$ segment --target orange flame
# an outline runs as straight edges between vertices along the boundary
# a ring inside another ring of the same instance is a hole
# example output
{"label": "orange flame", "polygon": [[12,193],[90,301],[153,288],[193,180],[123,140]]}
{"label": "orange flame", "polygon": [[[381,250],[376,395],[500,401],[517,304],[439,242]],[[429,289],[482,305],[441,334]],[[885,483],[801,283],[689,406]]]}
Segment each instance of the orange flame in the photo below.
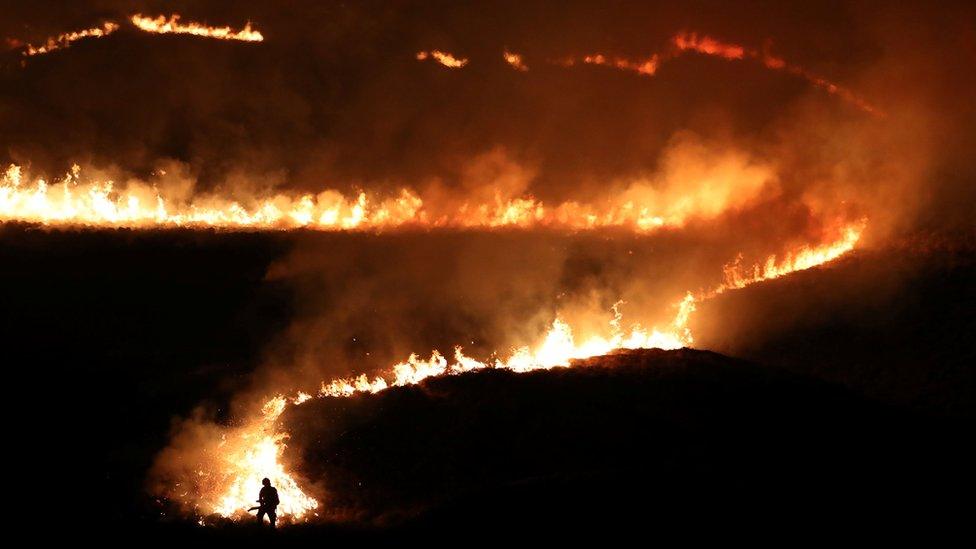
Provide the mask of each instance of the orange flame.
{"label": "orange flame", "polygon": [[685,53],[690,52],[732,60],[755,59],[771,70],[782,70],[805,80],[814,86],[839,97],[866,112],[883,117],[883,112],[853,92],[824,78],[815,75],[801,67],[787,63],[784,59],[771,54],[768,41],[761,50],[751,49],[741,45],[723,42],[712,37],[692,32],[680,32],[671,37],[672,51],[661,54],[654,54],[647,58],[634,60],[623,57],[612,57],[602,54],[587,55],[577,58],[571,57],[557,63],[567,66],[572,66],[579,63],[605,66],[646,76],[653,76],[662,62],[672,60]]}
{"label": "orange flame", "polygon": [[22,55],[29,56],[33,56],[45,54],[57,50],[66,48],[76,41],[87,38],[94,38],[107,36],[119,29],[119,25],[112,22],[106,22],[101,26],[62,34],[56,37],[48,38],[46,42],[42,45],[35,46],[30,44],[26,45]]}
{"label": "orange flame", "polygon": [[449,68],[461,68],[468,64],[468,59],[457,57],[450,53],[437,50],[428,51],[421,51],[416,54],[416,60],[423,61],[431,58],[442,65]]}
{"label": "orange flame", "polygon": [[689,50],[708,55],[718,56],[727,59],[741,59],[745,56],[745,51],[744,47],[734,44],[726,44],[707,36],[700,36],[696,33],[681,32],[672,37],[672,41],[679,51],[684,51]]}
{"label": "orange flame", "polygon": [[530,196],[507,198],[496,195],[495,201],[480,203],[464,202],[448,213],[434,206],[428,207],[423,198],[412,190],[402,189],[395,196],[379,197],[363,192],[349,196],[330,189],[314,194],[287,195],[281,194],[248,200],[247,205],[231,197],[215,196],[199,197],[188,203],[166,199],[154,185],[134,181],[119,189],[112,180],[84,180],[77,165],[62,178],[49,183],[41,177],[29,182],[20,166],[12,165],[0,177],[0,221],[22,221],[57,226],[152,228],[163,227],[207,227],[227,229],[280,230],[303,228],[326,231],[394,229],[404,227],[443,228],[528,228],[543,227],[566,230],[583,230],[616,227],[645,232],[665,227],[679,227],[692,217],[713,217],[759,192],[769,175],[764,169],[725,163],[712,170],[692,175],[700,185],[694,200],[671,204],[666,193],[646,185],[634,187],[614,202],[601,207],[570,201],[549,205]]}
{"label": "orange flame", "polygon": [[659,63],[659,56],[655,54],[643,60],[631,60],[620,57],[609,57],[602,54],[595,54],[591,55],[586,55],[576,59],[572,57],[564,59],[561,63],[565,66],[572,66],[578,63],[605,66],[635,73],[646,76],[651,76],[656,73]]}
{"label": "orange flame", "polygon": [[[865,221],[844,226],[838,239],[818,247],[804,246],[788,254],[781,260],[771,255],[764,264],[743,270],[735,263],[725,268],[726,281],[711,291],[695,296],[689,292],[674,306],[677,311],[674,318],[664,331],[653,329],[649,331],[635,324],[628,332],[620,329],[622,317],[617,303],[607,336],[594,335],[577,342],[570,325],[557,318],[544,338],[536,346],[513,349],[505,360],[482,361],[466,356],[460,347],[456,347],[452,363],[435,351],[426,360],[414,355],[372,379],[364,375],[323,382],[316,396],[338,398],[363,393],[377,393],[392,387],[417,384],[428,378],[489,368],[504,369],[520,372],[571,366],[571,360],[603,355],[616,349],[655,348],[674,349],[691,345],[692,337],[687,324],[698,303],[726,291],[824,264],[841,256],[854,248],[864,230]],[[211,485],[212,490],[192,495],[197,510],[232,518],[243,517],[259,487],[257,479],[272,475],[283,502],[282,513],[300,521],[319,506],[319,502],[307,495],[279,461],[287,434],[273,431],[276,421],[288,405],[299,405],[316,397],[304,392],[297,392],[293,397],[277,396],[264,403],[261,419],[235,433],[234,441],[221,440],[229,449],[221,471],[198,471],[201,477],[224,479],[222,484]]]}
{"label": "orange flame", "polygon": [[831,261],[845,254],[854,248],[865,228],[866,220],[861,222],[849,225],[843,228],[839,239],[827,246],[815,247],[804,246],[787,254],[784,258],[780,259],[771,254],[763,264],[756,264],[750,269],[743,269],[740,264],[741,256],[724,268],[725,276],[725,283],[715,290],[716,294],[729,289],[738,289],[757,282],[778,278],[790,273],[811,268]]}
{"label": "orange flame", "polygon": [[173,14],[168,19],[162,15],[154,18],[140,14],[131,15],[130,21],[140,30],[151,33],[162,34],[188,34],[196,36],[226,40],[233,40],[251,42],[262,42],[264,38],[261,32],[253,29],[249,21],[241,30],[235,31],[228,26],[220,27],[213,27],[195,22],[182,23],[180,14]]}
{"label": "orange flame", "polygon": [[514,69],[521,72],[525,72],[528,71],[528,66],[524,62],[522,55],[505,50],[503,53],[504,60]]}

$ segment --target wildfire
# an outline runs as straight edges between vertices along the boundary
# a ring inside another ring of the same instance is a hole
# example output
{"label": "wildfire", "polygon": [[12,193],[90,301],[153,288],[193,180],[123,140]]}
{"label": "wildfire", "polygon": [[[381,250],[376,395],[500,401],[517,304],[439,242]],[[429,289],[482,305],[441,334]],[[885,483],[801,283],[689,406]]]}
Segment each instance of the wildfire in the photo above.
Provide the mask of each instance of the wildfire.
{"label": "wildfire", "polygon": [[460,346],[456,348],[451,362],[435,350],[426,360],[415,355],[372,378],[365,375],[323,382],[315,397],[299,390],[293,397],[277,396],[264,403],[261,418],[235,434],[233,443],[223,440],[220,447],[228,447],[220,472],[199,471],[200,477],[224,479],[209,491],[196,494],[193,504],[197,510],[232,518],[242,516],[260,487],[257,479],[267,476],[277,485],[282,501],[281,513],[300,520],[320,504],[304,492],[279,461],[288,434],[276,430],[276,422],[288,404],[300,405],[316,397],[347,397],[361,393],[377,393],[392,387],[414,385],[432,377],[456,374],[489,368],[504,369],[521,372],[570,366],[573,360],[606,354],[616,349],[656,348],[675,349],[691,345],[693,341],[688,322],[698,303],[724,292],[820,265],[833,260],[854,249],[865,227],[865,221],[860,221],[842,227],[839,238],[820,246],[803,246],[779,259],[771,255],[764,264],[742,270],[738,260],[725,268],[726,281],[712,290],[695,295],[689,292],[674,305],[675,317],[663,330],[645,329],[636,324],[627,330],[621,328],[622,316],[617,303],[606,335],[594,335],[577,341],[569,324],[557,318],[541,341],[535,345],[513,349],[504,360],[482,361],[466,356]]}
{"label": "wildfire", "polygon": [[457,57],[450,53],[437,50],[432,50],[430,51],[420,51],[415,56],[418,61],[423,61],[431,58],[445,67],[457,69],[457,68],[461,68],[468,64],[468,59]]}
{"label": "wildfire", "polygon": [[107,36],[119,29],[119,25],[112,22],[106,22],[99,26],[62,34],[56,37],[48,38],[44,44],[35,46],[28,43],[24,48],[23,55],[28,56],[33,56],[45,54],[53,51],[66,48],[76,41],[87,38],[94,38]]}
{"label": "wildfire", "polygon": [[[276,421],[285,408],[287,402],[281,397],[269,400],[263,407],[261,417],[253,423],[242,428],[231,440],[236,439],[237,445],[223,438],[218,450],[221,457],[217,470],[219,474],[218,482],[225,486],[222,498],[214,504],[213,511],[222,516],[230,517],[253,505],[256,493],[261,489],[261,478],[269,478],[282,496],[278,513],[299,520],[319,506],[318,502],[303,491],[278,460],[286,447],[287,434],[274,431]],[[257,472],[264,476],[254,477],[252,473]]]}
{"label": "wildfire", "polygon": [[771,254],[763,264],[756,264],[750,269],[743,269],[740,264],[741,257],[731,264],[725,267],[725,283],[715,290],[717,294],[725,290],[742,288],[753,283],[777,278],[794,272],[811,268],[833,260],[852,250],[859,240],[867,221],[863,221],[844,227],[838,240],[827,246],[815,247],[804,246],[797,250],[789,253],[784,258],[780,259]]}
{"label": "wildfire", "polygon": [[814,86],[839,97],[860,109],[871,114],[882,116],[883,112],[850,90],[814,74],[799,66],[790,64],[783,59],[771,53],[768,41],[762,49],[753,49],[737,44],[724,42],[709,36],[691,32],[679,32],[671,38],[671,50],[642,59],[630,59],[623,57],[613,57],[602,54],[596,54],[567,58],[558,63],[567,66],[572,66],[578,63],[605,66],[631,72],[645,76],[653,76],[662,62],[674,59],[688,52],[731,60],[755,59],[771,70],[782,70],[804,79]]}
{"label": "wildfire", "polygon": [[573,58],[567,58],[562,64],[568,66],[572,66],[579,62],[585,64],[606,66],[618,69],[637,73],[641,75],[650,76],[655,74],[658,68],[659,60],[658,55],[653,55],[643,60],[631,60],[620,57],[609,57],[602,54],[585,55],[579,59]]}
{"label": "wildfire", "polygon": [[717,56],[727,59],[741,59],[745,56],[745,51],[744,47],[734,44],[726,44],[707,36],[700,36],[696,33],[686,33],[682,32],[677,34],[672,38],[672,42],[679,51],[691,50],[703,54]]}
{"label": "wildfire", "polygon": [[228,26],[218,27],[212,27],[196,22],[182,23],[180,14],[173,14],[168,19],[162,15],[154,18],[140,14],[135,14],[129,18],[133,25],[141,31],[159,34],[188,34],[203,37],[226,40],[233,40],[251,42],[260,42],[264,40],[262,33],[252,28],[251,23],[247,22],[242,29],[236,31]]}
{"label": "wildfire", "polygon": [[[112,180],[85,180],[78,165],[61,178],[50,183],[41,177],[30,181],[20,166],[10,165],[0,179],[0,221],[23,221],[55,226],[151,228],[158,227],[202,227],[228,229],[277,230],[304,228],[324,231],[393,229],[403,227],[444,228],[525,228],[544,227],[565,230],[583,230],[617,227],[646,232],[665,227],[679,227],[692,217],[712,217],[759,192],[768,175],[764,170],[721,163],[715,170],[699,174],[701,187],[695,200],[669,203],[667,194],[642,187],[602,207],[570,201],[548,205],[530,196],[509,198],[496,195],[493,201],[480,203],[462,202],[447,209],[439,204],[428,205],[417,192],[404,188],[392,196],[378,196],[363,192],[347,195],[335,190],[327,190],[314,194],[282,194],[239,200],[225,196],[200,196],[188,202],[167,199],[153,183],[130,182],[121,189]],[[735,195],[727,191],[732,188],[740,189]]]}
{"label": "wildfire", "polygon": [[[673,59],[686,52],[692,52],[730,60],[755,59],[771,70],[783,70],[804,79],[813,85],[854,105],[865,112],[881,116],[883,112],[850,90],[812,73],[800,66],[789,64],[783,59],[772,54],[768,43],[761,49],[754,49],[736,44],[723,42],[712,37],[692,32],[678,32],[671,39],[672,50],[636,60],[618,56],[613,57],[598,53],[579,57],[568,57],[556,63],[571,67],[577,63],[606,66],[646,76],[654,76],[662,62]],[[140,14],[130,16],[130,22],[141,31],[158,34],[185,34],[216,39],[252,42],[264,41],[263,33],[252,28],[250,21],[242,29],[234,31],[230,26],[214,27],[193,21],[182,23],[180,14],[173,14],[167,19],[163,14],[154,18]],[[107,36],[120,28],[115,22],[105,22],[102,26],[64,34],[49,39],[41,46],[26,45],[23,52],[27,57],[42,54],[67,47],[73,42],[84,38]],[[421,50],[415,56],[418,61],[432,59],[448,68],[459,69],[467,65],[469,60],[441,50]],[[521,55],[505,50],[502,55],[506,62],[516,70],[523,72],[529,71]],[[8,38],[8,44],[20,43]]]}
{"label": "wildfire", "polygon": [[521,72],[525,72],[528,71],[528,66],[524,62],[522,55],[505,50],[503,53],[504,60],[514,69]]}

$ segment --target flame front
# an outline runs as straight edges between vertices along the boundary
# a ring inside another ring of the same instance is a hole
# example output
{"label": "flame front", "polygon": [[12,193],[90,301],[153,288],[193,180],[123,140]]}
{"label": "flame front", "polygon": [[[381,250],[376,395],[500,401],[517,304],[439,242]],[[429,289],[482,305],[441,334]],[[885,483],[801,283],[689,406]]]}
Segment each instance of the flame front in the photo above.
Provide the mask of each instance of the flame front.
{"label": "flame front", "polygon": [[839,238],[819,246],[803,246],[779,259],[771,255],[765,263],[743,270],[737,262],[725,267],[726,280],[711,290],[695,294],[689,292],[673,306],[675,313],[673,320],[662,330],[647,330],[636,324],[626,331],[621,329],[622,316],[617,303],[606,335],[592,335],[578,342],[569,324],[557,318],[541,341],[536,346],[513,349],[505,359],[482,361],[467,356],[456,346],[452,362],[435,351],[426,360],[415,355],[372,378],[365,375],[322,382],[316,396],[300,391],[289,397],[277,396],[264,403],[261,418],[235,434],[232,442],[222,441],[228,448],[221,472],[199,471],[201,476],[222,478],[224,483],[212,485],[212,490],[198,494],[195,504],[199,510],[227,517],[243,517],[243,510],[250,506],[262,477],[268,476],[278,488],[282,502],[282,513],[300,520],[319,506],[319,502],[307,495],[280,462],[287,434],[276,430],[276,421],[288,404],[299,405],[317,397],[347,397],[361,393],[377,393],[392,387],[414,385],[432,377],[456,374],[489,368],[524,372],[570,366],[572,360],[602,355],[617,349],[655,348],[672,349],[690,346],[693,341],[688,322],[698,303],[724,292],[820,265],[838,258],[855,247],[865,227],[864,220],[841,227]]}
{"label": "flame front", "polygon": [[214,502],[213,511],[219,515],[230,517],[241,512],[243,508],[250,507],[261,487],[261,479],[267,477],[279,491],[281,501],[278,513],[299,520],[319,506],[318,502],[303,491],[294,479],[284,468],[279,459],[286,446],[287,434],[274,431],[275,425],[286,404],[283,398],[270,399],[263,407],[261,417],[252,424],[243,428],[230,442],[225,438],[221,445],[222,465],[221,478],[226,485],[221,500]]}
{"label": "flame front", "polygon": [[186,34],[209,38],[250,42],[260,42],[264,40],[262,33],[252,28],[251,23],[247,22],[243,28],[236,31],[228,26],[218,27],[209,26],[196,22],[181,22],[180,14],[174,14],[167,18],[161,14],[155,18],[136,13],[130,19],[134,26],[141,31],[158,34]]}
{"label": "flame front", "polygon": [[455,69],[464,67],[468,63],[468,59],[464,58],[458,57],[450,53],[438,50],[432,50],[430,51],[421,51],[416,54],[416,59],[420,61],[431,59],[446,67]]}
{"label": "flame front", "polygon": [[[506,198],[496,194],[494,201],[478,203],[464,201],[449,211],[437,204],[429,207],[417,192],[404,188],[394,195],[381,197],[362,192],[348,196],[332,189],[315,194],[277,195],[241,200],[228,196],[198,197],[187,203],[165,198],[153,183],[131,182],[120,188],[111,180],[84,180],[77,164],[66,175],[50,184],[43,177],[29,181],[20,166],[10,165],[0,180],[0,221],[23,221],[55,226],[151,228],[156,227],[199,227],[258,230],[306,228],[325,231],[393,229],[401,227],[482,229],[504,227],[527,228],[544,227],[569,230],[583,230],[616,227],[645,232],[667,227],[680,227],[693,217],[711,218],[758,194],[769,175],[766,171],[743,166],[722,164],[712,172],[702,173],[695,201],[670,202],[666,193],[642,187],[600,207],[573,201],[548,205],[530,196]],[[736,186],[742,187],[735,195],[727,190]]]}
{"label": "flame front", "polygon": [[23,55],[28,56],[33,56],[45,54],[57,50],[66,48],[76,41],[87,38],[97,38],[107,36],[119,29],[119,25],[113,22],[106,22],[99,26],[62,34],[56,37],[48,38],[44,44],[40,45],[33,45],[29,44],[24,47]]}
{"label": "flame front", "polygon": [[566,58],[558,62],[565,66],[572,66],[578,63],[605,66],[646,76],[653,76],[661,64],[689,52],[734,61],[748,59],[755,59],[771,70],[780,70],[790,73],[870,114],[884,116],[882,111],[850,90],[814,74],[802,67],[788,63],[783,59],[770,53],[768,42],[762,49],[748,48],[738,44],[724,42],[712,37],[692,32],[679,32],[670,39],[671,49],[662,53],[656,53],[642,59],[632,59],[618,56],[614,57],[599,53]]}
{"label": "flame front", "polygon": [[606,66],[626,71],[634,72],[641,75],[650,76],[655,74],[657,70],[659,62],[659,57],[654,55],[642,60],[632,60],[621,57],[610,57],[602,54],[584,55],[578,59],[574,58],[568,58],[561,63],[567,66],[572,66],[578,62],[590,65],[595,65]]}

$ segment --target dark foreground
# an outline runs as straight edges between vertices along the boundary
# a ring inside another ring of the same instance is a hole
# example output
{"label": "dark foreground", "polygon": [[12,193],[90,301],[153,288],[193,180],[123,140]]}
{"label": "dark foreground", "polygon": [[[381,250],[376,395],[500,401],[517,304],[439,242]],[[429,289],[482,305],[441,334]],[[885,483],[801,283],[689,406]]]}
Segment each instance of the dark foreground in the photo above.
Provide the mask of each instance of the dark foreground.
{"label": "dark foreground", "polygon": [[[702,343],[751,361],[700,351],[623,353],[591,360],[586,368],[519,375],[493,371],[439,380],[370,397],[314,402],[287,415],[307,477],[328,480],[331,508],[356,519],[281,529],[278,541],[346,543],[509,541],[530,536],[547,540],[669,533],[688,538],[787,533],[790,541],[855,528],[872,536],[910,531],[935,538],[962,526],[972,517],[973,347],[973,253],[896,251],[861,255],[834,266],[740,292],[712,306],[734,321],[726,337]],[[0,301],[9,429],[6,447],[14,462],[6,472],[19,510],[15,521],[39,534],[100,532],[146,539],[245,543],[262,539],[254,528],[232,524],[207,529],[164,515],[145,491],[146,470],[167,440],[171,418],[188,415],[201,401],[220,418],[233,394],[250,387],[267,341],[287,327],[297,300],[292,287],[266,276],[270,264],[292,246],[284,235],[116,232],[69,234],[3,226]],[[928,267],[898,273],[898,285],[886,284],[882,273],[918,263]],[[845,288],[838,280],[874,280],[879,291]],[[739,345],[737,337],[750,330],[771,335]]]}

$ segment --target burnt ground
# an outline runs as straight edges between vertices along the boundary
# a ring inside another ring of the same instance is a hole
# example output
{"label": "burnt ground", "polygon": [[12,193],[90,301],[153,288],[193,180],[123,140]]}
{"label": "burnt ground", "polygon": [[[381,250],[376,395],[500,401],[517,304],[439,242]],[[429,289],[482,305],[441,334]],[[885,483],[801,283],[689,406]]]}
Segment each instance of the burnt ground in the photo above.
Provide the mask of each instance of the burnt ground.
{"label": "burnt ground", "polygon": [[[297,410],[287,419],[297,425],[294,450],[303,452],[306,476],[329,478],[331,505],[357,514],[360,522],[311,526],[282,531],[282,539],[354,542],[461,535],[507,539],[526,531],[543,536],[671,531],[691,537],[738,532],[824,533],[858,525],[868,532],[946,532],[971,514],[973,387],[973,253],[938,250],[866,252],[834,265],[733,294],[714,305],[739,326],[709,347],[747,360],[699,351],[625,353],[592,361],[592,367],[521,375],[489,371],[351,400],[315,402]],[[289,287],[264,277],[269,264],[291,246],[288,235],[190,232],[50,232],[25,225],[0,226],[0,329],[9,413],[7,449],[19,521],[112,532],[207,540],[252,540],[255,532],[239,525],[205,530],[164,518],[144,490],[146,469],[166,440],[171,420],[202,403],[224,415],[232,394],[248,387],[266,341],[288,326],[295,297]],[[894,286],[883,284],[880,275],[897,258],[916,266]],[[877,280],[884,291],[838,287],[837,280]],[[757,302],[790,315],[751,314]],[[772,335],[746,344],[744,334],[766,329]]]}

